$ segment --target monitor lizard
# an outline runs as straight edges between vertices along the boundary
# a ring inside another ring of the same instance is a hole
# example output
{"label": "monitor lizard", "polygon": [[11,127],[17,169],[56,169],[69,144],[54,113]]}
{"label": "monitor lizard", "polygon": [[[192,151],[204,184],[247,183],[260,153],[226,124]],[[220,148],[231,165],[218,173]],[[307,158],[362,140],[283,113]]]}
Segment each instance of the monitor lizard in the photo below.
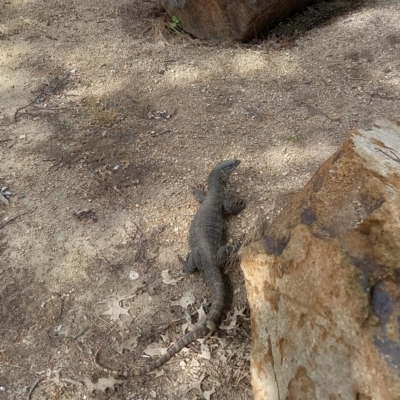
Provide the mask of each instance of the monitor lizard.
{"label": "monitor lizard", "polygon": [[189,242],[190,252],[185,260],[179,257],[185,273],[192,273],[198,270],[203,271],[208,285],[212,294],[212,304],[206,319],[195,324],[192,330],[181,338],[159,359],[137,370],[114,370],[101,364],[99,360],[100,351],[96,352],[95,361],[102,370],[115,376],[128,377],[141,376],[160,367],[189,344],[197,339],[214,332],[219,324],[224,310],[225,292],[221,269],[226,262],[228,255],[232,252],[231,248],[225,245],[225,214],[237,214],[245,208],[245,204],[243,200],[234,201],[226,198],[225,189],[229,176],[240,164],[239,160],[233,159],[220,162],[213,168],[208,177],[208,192],[201,186],[196,187],[193,192],[197,201],[201,204],[191,224],[189,234]]}

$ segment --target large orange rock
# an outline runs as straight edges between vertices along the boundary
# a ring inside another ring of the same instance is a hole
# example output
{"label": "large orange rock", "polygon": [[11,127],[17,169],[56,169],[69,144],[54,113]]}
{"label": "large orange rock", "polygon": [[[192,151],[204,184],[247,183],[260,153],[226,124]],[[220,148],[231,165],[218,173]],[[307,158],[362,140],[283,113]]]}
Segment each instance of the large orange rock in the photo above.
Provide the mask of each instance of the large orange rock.
{"label": "large orange rock", "polygon": [[286,17],[298,11],[305,6],[316,0],[162,0],[161,2],[171,17],[176,16],[180,21],[184,30],[201,39],[216,40],[226,40],[249,41],[262,31],[271,28]]}
{"label": "large orange rock", "polygon": [[378,122],[371,129],[352,131],[340,150],[321,166],[312,179],[262,234],[261,239],[242,249],[242,265],[251,309],[252,335],[251,373],[255,398],[272,400],[293,399],[389,400],[400,399],[400,123]]}

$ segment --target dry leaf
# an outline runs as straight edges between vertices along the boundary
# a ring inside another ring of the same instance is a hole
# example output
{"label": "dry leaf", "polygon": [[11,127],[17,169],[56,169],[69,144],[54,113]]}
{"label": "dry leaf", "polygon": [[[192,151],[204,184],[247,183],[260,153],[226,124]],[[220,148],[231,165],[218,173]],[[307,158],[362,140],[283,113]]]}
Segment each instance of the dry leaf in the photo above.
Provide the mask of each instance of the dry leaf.
{"label": "dry leaf", "polygon": [[98,392],[97,391],[105,393],[114,393],[115,387],[115,385],[120,384],[121,384],[125,381],[119,380],[118,380],[112,377],[107,377],[109,378],[100,378],[96,383],[92,383],[90,379],[86,378],[84,380],[85,385],[91,394],[95,394],[94,391]]}
{"label": "dry leaf", "polygon": [[126,309],[120,306],[120,301],[122,301],[118,298],[113,298],[110,305],[109,309],[102,313],[101,315],[110,315],[110,317],[111,321],[115,321],[119,320],[120,315],[126,315],[130,316],[129,312],[129,309]]}
{"label": "dry leaf", "polygon": [[162,275],[162,279],[163,283],[168,284],[166,285],[176,284],[179,280],[183,279],[183,277],[173,278],[170,276],[169,271],[170,270],[163,270],[161,274]]}
{"label": "dry leaf", "polygon": [[216,338],[222,346],[223,348],[227,347],[230,343],[229,342],[226,338],[222,338],[215,336],[213,337]]}
{"label": "dry leaf", "polygon": [[187,323],[185,323],[181,325],[181,329],[183,334],[185,334],[189,326],[189,324]]}
{"label": "dry leaf", "polygon": [[160,334],[161,337],[164,342],[170,342],[170,338],[168,334]]}
{"label": "dry leaf", "polygon": [[117,348],[118,353],[123,354],[123,352],[125,349],[131,351],[135,348],[136,348],[138,344],[138,340],[140,336],[141,335],[133,335],[124,340],[120,343],[122,344],[117,344],[116,348]]}
{"label": "dry leaf", "polygon": [[203,393],[201,388],[201,384],[204,379],[205,375],[203,373],[198,380],[194,380],[190,382],[190,386],[188,390],[185,391],[184,395],[185,395],[190,391],[194,389],[194,390],[198,391],[201,396]]}
{"label": "dry leaf", "polygon": [[[219,329],[226,330],[234,329],[237,323],[237,317],[245,317],[244,313],[243,312],[245,309],[245,307],[239,308],[240,307],[235,307],[233,315],[232,315],[230,324],[228,325],[221,324]],[[230,316],[228,315],[226,319],[223,322],[223,323],[229,320]]]}
{"label": "dry leaf", "polygon": [[202,322],[205,321],[206,317],[206,314],[204,310],[203,306],[199,306],[201,307],[197,310],[198,314],[198,322]]}
{"label": "dry leaf", "polygon": [[151,397],[155,399],[157,398],[157,394],[156,391],[152,390],[150,390],[150,393],[149,391]]}
{"label": "dry leaf", "polygon": [[201,365],[200,364],[196,358],[193,358],[190,363],[192,369],[193,368],[197,368]]}
{"label": "dry leaf", "polygon": [[165,354],[167,350],[167,348],[160,347],[157,343],[150,343],[144,351],[147,355],[151,356],[152,358],[156,356],[161,356]]}
{"label": "dry leaf", "polygon": [[200,348],[201,350],[201,354],[200,352],[199,356],[207,360],[209,360],[211,359],[211,355],[210,351],[209,346],[205,344],[201,344]]}
{"label": "dry leaf", "polygon": [[60,377],[61,375],[60,370],[56,369],[52,370],[53,369],[47,369],[46,372],[46,377],[50,379],[54,382],[60,382]]}
{"label": "dry leaf", "polygon": [[215,393],[215,389],[213,386],[212,390],[208,391],[204,391],[203,395],[204,399],[209,400],[211,399],[211,395]]}
{"label": "dry leaf", "polygon": [[183,309],[187,309],[189,305],[190,305],[195,303],[195,297],[192,292],[191,292],[187,291],[189,292],[184,293],[183,297],[179,300],[175,301],[172,301],[171,304],[173,306],[179,306],[183,308]]}

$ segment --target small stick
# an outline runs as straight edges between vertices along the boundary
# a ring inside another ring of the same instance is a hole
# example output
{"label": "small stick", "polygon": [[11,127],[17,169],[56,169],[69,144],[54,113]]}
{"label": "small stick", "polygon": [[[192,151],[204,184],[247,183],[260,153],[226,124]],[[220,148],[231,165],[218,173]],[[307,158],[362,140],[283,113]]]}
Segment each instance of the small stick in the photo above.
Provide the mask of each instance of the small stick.
{"label": "small stick", "polygon": [[107,324],[111,327],[117,331],[121,334],[123,335],[123,332],[115,326],[99,316],[88,311],[89,313],[102,321]]}
{"label": "small stick", "polygon": [[166,130],[160,133],[156,133],[152,135],[152,137],[156,137],[172,132],[171,130]]}
{"label": "small stick", "polygon": [[[116,187],[109,184],[105,183],[107,187],[108,187],[115,191],[120,195],[126,199],[133,204],[135,204],[129,197],[125,195],[116,188]],[[97,176],[96,172],[90,167],[87,168],[92,172],[92,173],[94,176],[98,181],[98,182],[103,183]],[[136,224],[135,222],[135,226],[139,229]]]}
{"label": "small stick", "polygon": [[58,107],[54,108],[46,107],[47,108],[36,106],[32,106],[35,108],[39,110],[40,111],[56,111],[62,109],[67,109],[67,107]]}
{"label": "small stick", "polygon": [[336,118],[334,119],[328,116],[327,114],[320,110],[318,108],[303,101],[294,100],[296,101],[294,102],[298,104],[304,106],[310,110],[314,110],[313,111],[322,115],[331,121],[336,121],[340,120],[340,118]]}
{"label": "small stick", "polygon": [[39,378],[33,385],[28,394],[27,399],[28,400],[30,400],[33,392],[40,382],[44,380],[46,378]]}
{"label": "small stick", "polygon": [[[63,156],[61,156],[59,160],[54,164],[49,168],[53,168],[60,164],[63,160]],[[57,170],[59,169],[58,167]]]}
{"label": "small stick", "polygon": [[0,229],[4,228],[6,225],[27,214],[32,212],[38,207],[34,207],[34,208],[23,213],[17,215],[11,218],[7,221],[6,221],[0,225]]}
{"label": "small stick", "polygon": [[350,76],[344,73],[344,76],[349,79],[356,80],[364,81],[366,79],[362,78],[358,78]]}
{"label": "small stick", "polygon": [[136,223],[137,222],[133,221],[134,224],[140,234],[143,235],[143,233],[139,227]]}
{"label": "small stick", "polygon": [[72,340],[76,340],[77,339],[84,334],[91,328],[89,327],[84,328],[81,332],[80,332],[74,336],[73,335]]}
{"label": "small stick", "polygon": [[18,112],[24,109],[25,109],[36,102],[36,99],[32,101],[32,102],[25,106],[21,107],[17,109],[14,115],[14,119],[16,122],[17,118]]}
{"label": "small stick", "polygon": [[373,93],[372,92],[371,97],[378,97],[384,100],[400,100],[400,98],[392,97],[394,96],[390,97],[384,96],[377,93]]}
{"label": "small stick", "polygon": [[62,381],[73,384],[77,385],[78,384],[82,386],[84,386],[84,383],[81,382],[75,379],[67,378],[61,378]]}

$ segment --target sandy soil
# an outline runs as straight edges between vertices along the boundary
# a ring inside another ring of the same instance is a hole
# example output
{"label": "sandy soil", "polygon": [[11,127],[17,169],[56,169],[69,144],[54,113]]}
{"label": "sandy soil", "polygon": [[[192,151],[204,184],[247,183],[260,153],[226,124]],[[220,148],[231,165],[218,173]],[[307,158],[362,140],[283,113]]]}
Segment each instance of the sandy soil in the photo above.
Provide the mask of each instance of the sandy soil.
{"label": "sandy soil", "polygon": [[249,371],[250,323],[243,278],[237,261],[225,269],[229,297],[226,320],[216,335],[192,344],[154,374],[130,380],[112,379],[93,364],[93,353],[102,345],[102,361],[113,367],[136,367],[150,361],[144,350],[155,357],[177,339],[203,308],[207,312],[209,293],[201,274],[183,276],[177,255],[186,255],[188,227],[197,207],[189,187],[204,182],[212,166],[222,159],[237,157],[243,162],[230,181],[229,193],[248,202],[246,210],[228,221],[228,240],[237,245],[247,239],[260,219],[273,218],[290,198],[308,181],[318,166],[337,149],[350,129],[367,126],[380,117],[400,118],[400,5],[397,0],[335,1],[318,3],[248,45],[205,43],[167,29],[168,18],[153,1],[134,1],[122,4],[108,1],[17,0],[0,2],[0,186],[10,205],[0,204],[0,399],[106,399],[252,399]]}

